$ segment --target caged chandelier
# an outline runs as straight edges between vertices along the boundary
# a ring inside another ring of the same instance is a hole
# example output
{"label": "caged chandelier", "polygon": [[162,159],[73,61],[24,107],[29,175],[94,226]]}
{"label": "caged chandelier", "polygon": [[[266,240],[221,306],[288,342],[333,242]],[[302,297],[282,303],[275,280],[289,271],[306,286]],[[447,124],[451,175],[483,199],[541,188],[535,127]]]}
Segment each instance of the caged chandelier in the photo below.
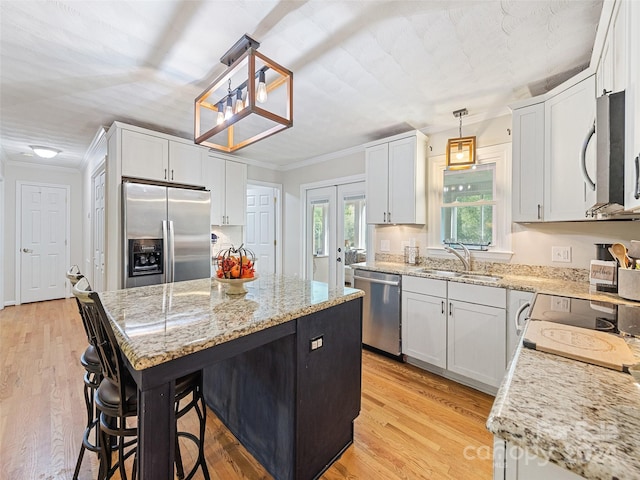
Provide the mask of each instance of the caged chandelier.
{"label": "caged chandelier", "polygon": [[194,139],[195,143],[226,152],[233,152],[288,128],[293,125],[293,73],[256,51],[261,45],[246,34],[221,57],[220,61],[229,68],[195,99]]}

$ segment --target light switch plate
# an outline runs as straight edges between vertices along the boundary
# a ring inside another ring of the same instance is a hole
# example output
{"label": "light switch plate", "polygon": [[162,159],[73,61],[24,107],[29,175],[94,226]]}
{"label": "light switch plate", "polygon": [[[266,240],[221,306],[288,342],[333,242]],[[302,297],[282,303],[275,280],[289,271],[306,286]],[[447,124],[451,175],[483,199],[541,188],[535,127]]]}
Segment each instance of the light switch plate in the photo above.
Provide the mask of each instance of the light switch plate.
{"label": "light switch plate", "polygon": [[561,246],[552,246],[552,259],[551,257],[552,262],[556,262],[569,263],[571,262],[571,247],[567,246],[559,247]]}
{"label": "light switch plate", "polygon": [[390,240],[381,240],[380,245],[380,251],[383,252],[390,252]]}

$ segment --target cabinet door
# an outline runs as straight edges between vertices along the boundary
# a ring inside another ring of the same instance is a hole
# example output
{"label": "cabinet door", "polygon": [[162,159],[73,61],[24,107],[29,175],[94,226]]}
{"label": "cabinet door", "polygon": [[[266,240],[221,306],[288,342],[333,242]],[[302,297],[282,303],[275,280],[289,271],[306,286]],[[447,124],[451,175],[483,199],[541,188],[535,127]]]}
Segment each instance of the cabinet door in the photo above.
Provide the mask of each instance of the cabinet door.
{"label": "cabinet door", "polygon": [[627,53],[628,80],[625,95],[625,135],[625,208],[629,210],[640,209],[640,76],[640,27],[640,2],[627,2]]}
{"label": "cabinet door", "polygon": [[578,480],[584,478],[578,475],[522,449],[507,441],[506,445],[505,462],[505,480]]}
{"label": "cabinet door", "polygon": [[[544,168],[545,186],[544,217],[545,221],[560,221],[581,220],[585,218],[586,185],[583,179],[580,158],[581,147],[595,119],[595,78],[591,76],[545,102],[545,161]],[[595,146],[593,141],[590,150],[595,151]]]}
{"label": "cabinet door", "polygon": [[543,220],[542,216],[544,196],[544,107],[544,103],[539,103],[523,108],[514,110],[512,116],[513,134],[512,153],[513,163],[512,176],[513,180],[512,201],[512,219],[516,222],[530,222]]}
{"label": "cabinet door", "polygon": [[179,183],[193,185],[204,185],[202,168],[203,164],[203,157],[207,156],[206,150],[198,146],[169,141],[169,181]]}
{"label": "cabinet door", "polygon": [[410,357],[415,358],[442,368],[446,368],[447,340],[446,299],[403,291],[402,296],[402,353]]}
{"label": "cabinet door", "polygon": [[168,145],[168,140],[154,136],[122,129],[122,176],[164,181],[168,181],[168,160],[169,156]]}
{"label": "cabinet door", "polygon": [[504,374],[506,351],[506,314],[504,309],[474,304],[453,300],[449,300],[447,368],[451,371],[495,387],[499,387]]}
{"label": "cabinet door", "polygon": [[225,224],[230,225],[245,225],[246,211],[247,169],[246,164],[230,161],[226,161],[225,174]]}
{"label": "cabinet door", "polygon": [[208,156],[203,165],[203,176],[206,188],[210,190],[211,194],[211,225],[223,225],[225,213],[225,168],[226,160],[212,156]]}
{"label": "cabinet door", "polygon": [[387,223],[388,201],[388,182],[389,172],[388,164],[389,148],[388,143],[378,145],[367,148],[365,153],[366,171],[366,192],[367,206],[366,211],[367,223],[372,224],[378,224]]}
{"label": "cabinet door", "polygon": [[[388,176],[389,190],[387,221],[391,223],[401,223],[405,224],[425,222],[424,212],[419,219],[417,213],[417,198],[424,198],[424,174],[418,179],[417,172],[417,137],[411,137],[398,140],[389,143],[389,172]],[[423,199],[421,210],[427,209]]]}

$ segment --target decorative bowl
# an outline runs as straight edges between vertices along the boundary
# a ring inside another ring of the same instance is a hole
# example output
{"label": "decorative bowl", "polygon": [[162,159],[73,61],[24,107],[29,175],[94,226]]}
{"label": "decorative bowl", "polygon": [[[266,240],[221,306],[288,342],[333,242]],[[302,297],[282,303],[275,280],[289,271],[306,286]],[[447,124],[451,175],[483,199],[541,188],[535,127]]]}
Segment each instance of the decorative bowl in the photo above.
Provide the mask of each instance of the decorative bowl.
{"label": "decorative bowl", "polygon": [[233,279],[214,277],[219,283],[228,285],[226,292],[229,295],[238,295],[248,293],[244,286],[245,283],[254,281],[259,277],[256,273],[253,278],[241,278]]}

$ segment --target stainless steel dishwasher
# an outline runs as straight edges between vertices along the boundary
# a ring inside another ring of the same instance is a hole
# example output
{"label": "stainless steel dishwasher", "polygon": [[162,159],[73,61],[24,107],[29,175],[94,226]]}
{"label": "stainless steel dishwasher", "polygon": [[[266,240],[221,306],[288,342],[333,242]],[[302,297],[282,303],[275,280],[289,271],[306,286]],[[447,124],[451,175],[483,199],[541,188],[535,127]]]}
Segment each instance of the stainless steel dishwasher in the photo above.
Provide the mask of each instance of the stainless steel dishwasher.
{"label": "stainless steel dishwasher", "polygon": [[396,275],[357,269],[354,273],[354,288],[363,290],[365,294],[363,301],[363,317],[362,340],[364,344],[396,356],[401,355],[401,303],[400,299],[401,289],[401,275]]}

